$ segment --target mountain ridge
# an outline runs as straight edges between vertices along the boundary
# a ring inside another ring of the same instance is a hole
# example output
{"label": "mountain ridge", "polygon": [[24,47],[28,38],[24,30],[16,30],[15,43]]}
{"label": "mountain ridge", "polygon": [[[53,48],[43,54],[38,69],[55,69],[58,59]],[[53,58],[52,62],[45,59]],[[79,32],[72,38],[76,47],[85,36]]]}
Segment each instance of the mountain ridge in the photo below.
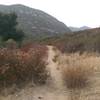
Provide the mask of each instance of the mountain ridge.
{"label": "mountain ridge", "polygon": [[72,31],[63,23],[59,21],[54,17],[40,10],[35,9],[30,7],[28,7],[24,5],[19,4],[15,4],[13,5],[0,5],[0,12],[6,13],[10,13],[15,12],[17,14],[18,18],[18,20],[17,18],[19,25],[18,23],[18,28],[20,28],[27,34],[31,36],[38,36],[36,35],[45,36],[43,35],[51,36],[60,34],[69,33]]}
{"label": "mountain ridge", "polygon": [[92,29],[90,27],[86,26],[79,27],[75,27],[69,26],[69,27],[72,32],[83,31],[83,30]]}

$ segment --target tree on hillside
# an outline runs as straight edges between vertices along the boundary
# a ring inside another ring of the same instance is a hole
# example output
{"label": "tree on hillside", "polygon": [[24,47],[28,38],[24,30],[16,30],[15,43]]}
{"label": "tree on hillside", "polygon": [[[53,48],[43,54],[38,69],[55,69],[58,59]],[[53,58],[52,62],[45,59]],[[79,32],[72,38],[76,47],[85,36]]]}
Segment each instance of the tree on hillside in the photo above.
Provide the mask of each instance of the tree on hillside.
{"label": "tree on hillside", "polygon": [[0,36],[1,36],[3,41],[7,41],[9,39],[13,39],[18,42],[21,41],[22,41],[22,40],[24,36],[24,32],[22,30],[18,30],[16,27],[18,23],[17,22],[17,15],[15,13],[11,13],[7,14],[0,13]]}

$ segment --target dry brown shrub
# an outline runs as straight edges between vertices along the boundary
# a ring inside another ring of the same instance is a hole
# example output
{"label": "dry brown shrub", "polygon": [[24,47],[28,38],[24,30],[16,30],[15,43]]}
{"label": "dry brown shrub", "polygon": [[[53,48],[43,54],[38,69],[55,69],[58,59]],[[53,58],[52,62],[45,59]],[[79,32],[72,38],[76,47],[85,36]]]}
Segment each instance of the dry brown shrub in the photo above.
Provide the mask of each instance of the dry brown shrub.
{"label": "dry brown shrub", "polygon": [[78,65],[80,66],[70,66],[63,69],[63,74],[62,72],[63,76],[64,83],[67,87],[67,88],[71,90],[72,88],[72,90],[75,89],[83,89],[89,86],[89,76],[90,78],[92,71],[90,67],[89,69],[87,65],[87,67],[83,65]]}
{"label": "dry brown shrub", "polygon": [[36,84],[42,84],[46,83],[46,81],[48,77],[47,71],[46,68],[46,63],[45,59],[47,52],[46,54],[47,50],[46,47],[42,48],[36,47],[38,48],[33,47],[35,48],[31,48],[26,52],[25,52],[19,49],[12,49],[12,50],[8,48],[6,48],[0,49],[0,87],[2,87],[5,83],[7,87],[8,86],[11,86],[13,84],[19,85],[21,84],[25,85],[26,83],[33,82]]}

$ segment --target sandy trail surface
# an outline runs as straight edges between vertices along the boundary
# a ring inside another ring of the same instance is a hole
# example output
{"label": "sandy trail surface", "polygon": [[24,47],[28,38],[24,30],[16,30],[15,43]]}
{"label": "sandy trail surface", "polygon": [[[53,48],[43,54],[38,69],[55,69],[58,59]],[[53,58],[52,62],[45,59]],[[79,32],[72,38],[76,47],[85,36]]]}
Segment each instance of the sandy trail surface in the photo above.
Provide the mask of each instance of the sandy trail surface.
{"label": "sandy trail surface", "polygon": [[50,46],[47,47],[49,48],[48,55],[48,63],[47,67],[50,72],[50,74],[52,78],[53,85],[55,88],[62,89],[63,87],[62,78],[60,68],[59,70],[60,67],[57,61],[55,60],[58,58],[56,58],[59,54],[60,56],[60,52],[56,50],[55,49],[54,47]]}

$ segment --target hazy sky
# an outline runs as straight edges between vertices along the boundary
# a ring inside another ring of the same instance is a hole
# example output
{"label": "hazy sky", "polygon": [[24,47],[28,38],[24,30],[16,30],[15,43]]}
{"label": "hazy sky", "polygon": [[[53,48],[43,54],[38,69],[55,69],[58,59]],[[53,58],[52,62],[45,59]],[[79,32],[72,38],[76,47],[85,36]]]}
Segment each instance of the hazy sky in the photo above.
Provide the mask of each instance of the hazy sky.
{"label": "hazy sky", "polygon": [[59,20],[63,22],[68,26],[74,26],[78,27],[86,25],[92,27],[96,27],[100,26],[100,0],[0,0],[0,4],[7,4],[5,5],[14,4],[23,4],[31,7],[34,8],[42,10],[55,17]]}

